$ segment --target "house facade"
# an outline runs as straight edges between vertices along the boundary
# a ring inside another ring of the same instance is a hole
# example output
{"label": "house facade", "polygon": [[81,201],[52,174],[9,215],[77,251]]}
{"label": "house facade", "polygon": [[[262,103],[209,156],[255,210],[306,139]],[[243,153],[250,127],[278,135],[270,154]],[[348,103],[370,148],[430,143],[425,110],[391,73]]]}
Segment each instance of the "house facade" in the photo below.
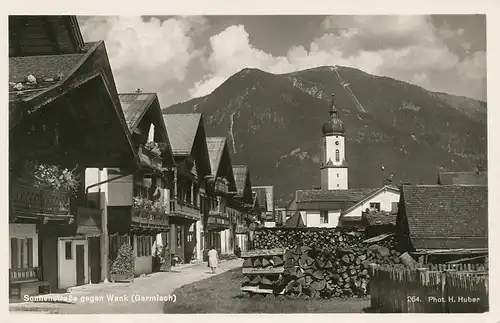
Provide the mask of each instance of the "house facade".
{"label": "house facade", "polygon": [[9,218],[10,254],[9,279],[12,292],[17,295],[36,293],[45,284],[49,284],[52,291],[60,290],[102,279],[99,267],[106,257],[99,246],[103,243],[102,211],[98,208],[89,208],[85,191],[86,168],[122,167],[132,169],[138,166],[138,157],[133,150],[131,138],[127,131],[123,113],[119,107],[119,100],[103,42],[84,43],[75,16],[9,16],[9,98],[10,188],[9,193],[10,207]]}
{"label": "house facade", "polygon": [[175,163],[166,128],[163,122],[161,111],[157,95],[152,93],[130,93],[119,95],[121,105],[134,146],[140,159],[140,167],[132,172],[117,168],[107,168],[108,188],[108,196],[105,200],[109,219],[107,225],[110,236],[109,251],[111,260],[114,261],[122,244],[127,244],[131,246],[134,252],[134,275],[147,274],[153,272],[153,257],[156,247],[162,247],[167,240],[170,228],[168,217],[170,210],[170,192],[172,184],[172,176]]}
{"label": "house facade", "polygon": [[205,229],[204,234],[206,238],[205,250],[209,250],[213,248],[219,250],[221,254],[233,254],[236,237],[236,210],[231,207],[232,205],[231,201],[237,193],[235,180],[229,151],[226,137],[207,137],[207,143],[210,157],[211,173],[213,184],[208,195],[210,208],[205,223]]}
{"label": "house facade", "polygon": [[258,202],[257,194],[252,190],[250,168],[246,165],[233,165],[233,171],[235,178],[237,193],[232,200],[232,208],[237,211],[236,216],[237,220],[235,232],[236,232],[236,247],[239,247],[243,251],[251,248],[251,242],[253,235],[251,228],[255,225],[251,225],[259,220],[261,216],[260,206]]}
{"label": "house facade", "polygon": [[294,218],[293,223],[303,223],[306,227],[362,226],[362,213],[367,210],[394,212],[397,208],[400,196],[399,189],[390,185],[384,185],[380,188],[348,188],[348,171],[345,134],[345,129],[343,123],[339,118],[334,95],[332,100],[329,112],[331,119],[322,126],[322,163],[320,167],[321,177],[321,189],[297,190],[295,198],[290,204],[287,211],[288,218],[299,212],[302,220],[296,222]]}
{"label": "house facade", "polygon": [[396,223],[396,235],[398,242],[398,248],[402,251],[408,251],[424,263],[437,261],[441,263],[470,255],[488,255],[488,187],[483,185],[403,185],[401,192],[401,198]]}
{"label": "house facade", "polygon": [[259,203],[264,209],[262,215],[265,227],[275,227],[277,222],[275,210],[274,197],[274,186],[253,186],[252,189],[255,193],[256,192]]}
{"label": "house facade", "polygon": [[202,261],[203,257],[202,251],[205,247],[202,234],[205,230],[203,222],[204,217],[208,219],[210,208],[209,184],[212,174],[204,124],[202,115],[194,113],[190,114],[167,114],[162,115],[167,129],[176,164],[174,171],[174,180],[173,191],[171,195],[170,221],[171,225],[170,236],[171,251],[173,255],[182,258],[184,262],[197,261]]}

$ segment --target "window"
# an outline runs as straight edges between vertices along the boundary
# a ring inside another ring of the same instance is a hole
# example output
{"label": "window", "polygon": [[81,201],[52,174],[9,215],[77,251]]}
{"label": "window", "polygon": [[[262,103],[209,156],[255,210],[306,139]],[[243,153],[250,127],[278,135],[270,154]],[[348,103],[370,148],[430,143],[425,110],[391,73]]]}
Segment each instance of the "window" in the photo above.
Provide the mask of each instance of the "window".
{"label": "window", "polygon": [[396,213],[398,212],[399,202],[392,202],[391,205],[391,211],[392,213]]}
{"label": "window", "polygon": [[181,248],[182,242],[182,234],[181,229],[182,231],[182,226],[178,225],[176,225],[176,232],[177,244],[177,248]]}
{"label": "window", "polygon": [[137,257],[144,257],[151,256],[152,252],[152,237],[150,236],[136,236],[137,241],[137,245],[136,252]]}
{"label": "window", "polygon": [[337,149],[335,152],[335,158],[336,162],[339,162],[340,160],[340,151]]}
{"label": "window", "polygon": [[339,178],[339,173],[337,173],[337,178]]}
{"label": "window", "polygon": [[323,210],[321,211],[320,212],[320,224],[327,224],[328,222],[328,211]]}
{"label": "window", "polygon": [[72,259],[72,243],[71,241],[67,241],[66,243],[65,241],[65,259],[68,260]]}
{"label": "window", "polygon": [[375,203],[370,203],[370,209],[371,211],[375,211],[379,212],[380,210],[380,203],[378,202],[373,202]]}
{"label": "window", "polygon": [[337,187],[339,187],[339,184],[337,184]]}
{"label": "window", "polygon": [[29,268],[33,267],[33,238],[11,238],[10,246],[11,248],[11,269]]}

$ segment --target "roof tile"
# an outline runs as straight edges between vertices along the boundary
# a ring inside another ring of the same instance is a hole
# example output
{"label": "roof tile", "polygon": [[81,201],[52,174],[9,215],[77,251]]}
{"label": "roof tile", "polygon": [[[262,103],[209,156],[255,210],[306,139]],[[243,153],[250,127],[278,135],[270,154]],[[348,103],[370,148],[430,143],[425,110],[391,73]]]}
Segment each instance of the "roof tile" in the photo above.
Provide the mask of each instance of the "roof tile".
{"label": "roof tile", "polygon": [[196,113],[176,114],[167,114],[162,115],[165,123],[172,148],[174,154],[189,154],[192,149],[196,135],[201,119],[201,114]]}
{"label": "roof tile", "polygon": [[478,248],[487,247],[488,222],[487,193],[487,186],[455,185],[404,185],[402,191],[404,204],[411,240],[416,249],[437,248]]}
{"label": "roof tile", "polygon": [[157,94],[151,93],[128,93],[124,94],[119,94],[120,101],[127,125],[131,131],[135,128],[148,108],[155,98]]}

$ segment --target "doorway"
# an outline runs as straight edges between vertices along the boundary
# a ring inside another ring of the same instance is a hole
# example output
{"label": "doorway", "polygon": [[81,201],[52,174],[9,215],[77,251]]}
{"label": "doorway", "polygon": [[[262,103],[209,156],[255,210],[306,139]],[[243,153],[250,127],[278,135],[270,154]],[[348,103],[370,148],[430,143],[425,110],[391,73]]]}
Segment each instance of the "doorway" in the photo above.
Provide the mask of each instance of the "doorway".
{"label": "doorway", "polygon": [[101,256],[100,241],[100,237],[90,237],[89,240],[89,261],[90,275],[90,279],[92,283],[99,283],[101,279]]}
{"label": "doorway", "polygon": [[76,247],[76,284],[77,286],[86,284],[85,283],[85,249],[84,245],[80,244],[78,244],[74,247]]}

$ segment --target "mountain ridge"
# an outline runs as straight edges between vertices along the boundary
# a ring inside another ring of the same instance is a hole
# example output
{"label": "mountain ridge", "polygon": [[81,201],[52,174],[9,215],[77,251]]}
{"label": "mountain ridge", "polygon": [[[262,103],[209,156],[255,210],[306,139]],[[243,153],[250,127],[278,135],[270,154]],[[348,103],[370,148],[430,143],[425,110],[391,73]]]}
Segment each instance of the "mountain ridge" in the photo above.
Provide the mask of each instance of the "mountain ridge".
{"label": "mountain ridge", "polygon": [[[463,97],[428,91],[422,87],[386,77],[375,76],[353,68],[324,66],[285,74],[272,74],[257,69],[245,68],[230,77],[209,95],[176,104],[164,109],[170,113],[204,112],[208,136],[227,136],[234,163],[249,164],[252,174],[252,184],[257,185],[276,185],[277,204],[284,204],[291,199],[296,189],[305,189],[320,185],[319,177],[321,125],[327,120],[331,94],[335,93],[337,109],[346,129],[346,154],[349,167],[349,187],[379,187],[383,179],[393,173],[395,181],[435,183],[438,171],[445,170],[461,171],[474,169],[477,164],[486,164],[486,122],[487,106],[486,102]],[[386,170],[380,171],[382,165]]]}

